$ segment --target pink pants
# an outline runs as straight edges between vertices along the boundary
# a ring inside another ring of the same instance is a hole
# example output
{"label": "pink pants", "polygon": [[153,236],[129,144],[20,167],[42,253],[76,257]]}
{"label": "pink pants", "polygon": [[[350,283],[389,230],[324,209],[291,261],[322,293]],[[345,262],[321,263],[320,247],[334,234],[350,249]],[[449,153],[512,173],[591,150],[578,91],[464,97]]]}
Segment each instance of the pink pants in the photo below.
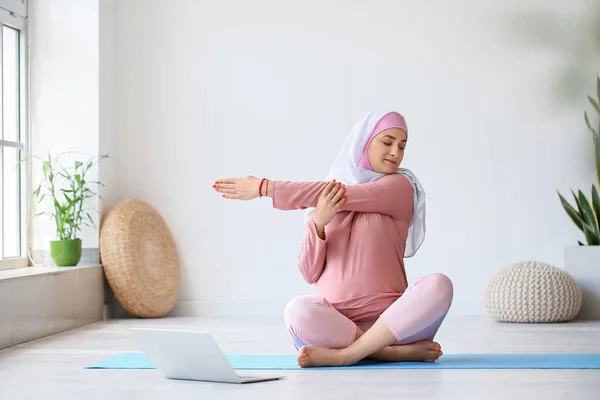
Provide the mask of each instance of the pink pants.
{"label": "pink pants", "polygon": [[[432,341],[451,306],[453,295],[453,285],[449,278],[442,274],[435,273],[421,278],[408,287],[402,295],[382,313],[379,317],[388,327],[397,340],[397,344],[407,344],[427,339]],[[286,307],[284,316],[285,324],[297,348],[307,344],[311,344],[327,348],[344,348],[354,342],[358,327],[354,322],[342,314],[328,302],[325,298],[316,296],[300,296],[291,300]]]}

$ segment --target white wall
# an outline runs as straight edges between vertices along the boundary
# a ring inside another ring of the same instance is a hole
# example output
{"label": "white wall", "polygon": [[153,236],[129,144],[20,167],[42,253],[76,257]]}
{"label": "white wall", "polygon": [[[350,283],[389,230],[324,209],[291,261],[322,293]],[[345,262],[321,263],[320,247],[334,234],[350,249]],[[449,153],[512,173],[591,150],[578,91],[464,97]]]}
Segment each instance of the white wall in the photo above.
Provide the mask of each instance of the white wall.
{"label": "white wall", "polygon": [[[64,152],[77,152],[73,155],[62,158],[67,165],[75,159],[85,160],[99,154],[99,35],[98,0],[30,0],[29,9],[31,136],[33,154],[45,159],[49,152],[52,157]],[[32,249],[49,249],[49,241],[56,239],[54,223],[44,215],[32,220]],[[80,235],[84,248],[98,248],[98,231],[91,228],[85,228]],[[41,163],[36,160],[33,164],[33,181],[35,187],[43,177]],[[98,167],[90,171],[89,180],[98,180]],[[88,204],[93,209],[99,210],[101,206],[97,198]],[[97,222],[98,213],[91,213]]]}
{"label": "white wall", "polygon": [[[563,101],[554,88],[567,57],[561,52],[526,44],[513,27],[515,14],[549,10],[576,16],[585,9],[584,2],[532,1],[526,6],[464,0],[453,2],[376,1],[372,2],[320,1],[296,3],[268,0],[252,1],[183,1],[129,0],[116,3],[117,32],[115,116],[119,198],[140,197],[159,209],[174,233],[182,258],[182,291],[178,311],[202,313],[279,314],[290,297],[311,292],[295,268],[303,232],[302,212],[274,212],[265,198],[251,202],[226,202],[213,192],[211,185],[217,177],[253,175],[285,180],[322,180],[355,119],[375,107],[395,108],[406,116],[410,130],[405,165],[417,173],[428,193],[428,238],[416,258],[407,260],[409,280],[437,271],[449,275],[455,283],[454,314],[481,314],[483,285],[498,269],[514,261],[533,258],[562,266],[563,248],[581,238],[559,205],[556,189],[588,188],[594,178],[590,139],[582,123],[584,100]],[[594,69],[583,81],[590,93],[595,85]]]}
{"label": "white wall", "polygon": [[99,170],[100,181],[106,185],[100,189],[99,209],[103,215],[119,201],[120,190],[119,190],[118,167],[117,136],[115,131],[116,77],[117,28],[116,23],[116,0],[100,0],[98,4],[99,68],[99,154],[110,154],[110,159],[104,161]]}

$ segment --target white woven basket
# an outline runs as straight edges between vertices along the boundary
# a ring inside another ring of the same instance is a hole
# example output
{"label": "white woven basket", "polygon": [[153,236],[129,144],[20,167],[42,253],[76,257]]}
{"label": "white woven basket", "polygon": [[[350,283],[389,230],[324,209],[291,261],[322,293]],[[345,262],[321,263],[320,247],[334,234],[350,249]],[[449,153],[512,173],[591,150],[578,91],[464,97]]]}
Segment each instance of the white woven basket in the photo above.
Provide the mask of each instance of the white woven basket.
{"label": "white woven basket", "polygon": [[523,261],[503,268],[490,280],[485,289],[483,298],[484,306],[488,313],[497,320],[503,322],[519,322],[536,323],[563,322],[571,320],[577,315],[581,307],[582,297],[581,290],[573,278],[565,270],[537,261]]}

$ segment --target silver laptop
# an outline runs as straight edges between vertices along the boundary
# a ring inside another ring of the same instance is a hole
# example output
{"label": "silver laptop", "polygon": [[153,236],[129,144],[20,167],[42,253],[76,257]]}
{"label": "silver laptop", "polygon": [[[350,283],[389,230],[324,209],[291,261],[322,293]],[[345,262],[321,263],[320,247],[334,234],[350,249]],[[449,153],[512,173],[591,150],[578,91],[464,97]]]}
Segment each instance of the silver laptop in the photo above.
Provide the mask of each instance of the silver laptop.
{"label": "silver laptop", "polygon": [[246,376],[238,375],[209,332],[199,331],[140,328],[132,328],[131,330],[145,353],[157,370],[167,378],[174,379],[230,383],[245,383],[277,380],[285,377],[281,376]]}

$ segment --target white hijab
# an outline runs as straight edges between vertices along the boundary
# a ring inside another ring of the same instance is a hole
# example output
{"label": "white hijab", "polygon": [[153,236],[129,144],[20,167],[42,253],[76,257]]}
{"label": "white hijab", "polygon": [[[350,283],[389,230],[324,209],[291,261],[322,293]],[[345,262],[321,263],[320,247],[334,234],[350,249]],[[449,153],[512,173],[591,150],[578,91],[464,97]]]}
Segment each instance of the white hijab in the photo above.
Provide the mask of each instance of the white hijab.
{"label": "white hijab", "polygon": [[[369,113],[356,122],[330,169],[329,174],[324,180],[329,181],[334,179],[345,184],[360,184],[374,181],[386,175],[358,167],[358,163],[364,148],[378,122],[387,114],[394,111],[378,111]],[[412,257],[423,243],[426,229],[426,193],[414,173],[405,168],[398,168],[396,172],[407,177],[413,186],[414,192],[414,213],[409,228],[408,238],[406,242],[405,257]],[[309,220],[316,209],[310,208],[305,215],[305,221]]]}

